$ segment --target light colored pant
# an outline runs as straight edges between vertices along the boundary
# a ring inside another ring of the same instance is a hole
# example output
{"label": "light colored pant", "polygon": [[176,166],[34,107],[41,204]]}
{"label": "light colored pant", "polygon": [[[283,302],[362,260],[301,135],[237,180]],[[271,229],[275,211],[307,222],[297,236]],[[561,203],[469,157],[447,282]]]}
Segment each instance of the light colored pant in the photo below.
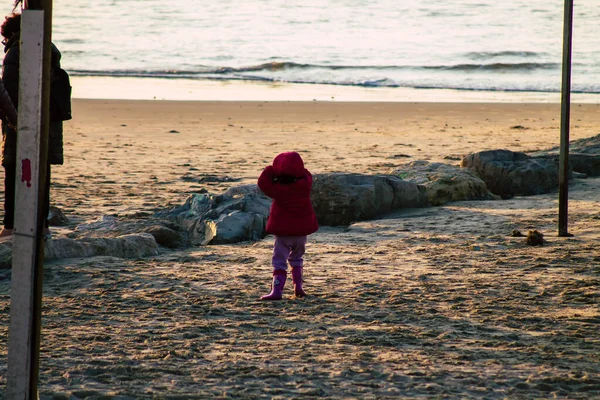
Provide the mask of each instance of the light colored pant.
{"label": "light colored pant", "polygon": [[282,270],[286,271],[288,267],[288,262],[293,267],[303,267],[303,256],[305,252],[305,246],[307,242],[307,236],[275,236],[275,240],[272,261],[273,268],[276,270]]}

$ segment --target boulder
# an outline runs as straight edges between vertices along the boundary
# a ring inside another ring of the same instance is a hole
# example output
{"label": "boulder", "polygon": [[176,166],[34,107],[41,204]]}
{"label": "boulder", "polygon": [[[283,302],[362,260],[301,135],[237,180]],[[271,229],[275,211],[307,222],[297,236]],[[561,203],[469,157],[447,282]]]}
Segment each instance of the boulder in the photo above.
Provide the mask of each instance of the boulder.
{"label": "boulder", "polygon": [[181,248],[186,246],[187,240],[181,232],[176,228],[171,227],[160,224],[156,224],[143,228],[141,231],[152,235],[158,244],[170,248]]}
{"label": "boulder", "polygon": [[[587,176],[592,177],[600,176],[600,134],[595,136],[569,142],[569,166],[571,170],[577,173],[581,173]],[[559,145],[550,149],[528,153],[532,157],[550,158],[554,160],[558,163],[560,150]]]}
{"label": "boulder", "polygon": [[427,191],[428,200],[431,205],[436,206],[442,205],[449,202],[467,200],[487,200],[495,197],[488,189],[485,183],[477,174],[468,169],[446,164],[419,160],[401,166],[394,170],[391,174],[398,176],[404,180],[424,186]]}
{"label": "boulder", "polygon": [[103,235],[110,232],[115,232],[119,224],[119,220],[116,216],[104,215],[99,218],[90,222],[84,223],[76,226],[74,230],[75,235],[79,235],[87,233],[92,233],[98,235]]}
{"label": "boulder", "polygon": [[[212,195],[207,193],[193,194],[187,199],[184,205],[157,213],[154,217],[165,218],[174,222],[189,234],[190,245],[199,245],[233,243],[249,240],[258,240],[265,236],[265,229],[272,200],[263,194],[254,183],[231,188],[219,195]],[[311,196],[320,225],[347,225],[355,221],[375,218],[400,208],[425,207],[429,205],[425,188],[394,176],[374,176],[354,174],[324,174],[314,176],[313,190]]]}
{"label": "boulder", "polygon": [[245,212],[238,210],[227,214],[223,214],[216,220],[210,220],[204,221],[204,237],[199,239],[202,245],[211,244],[225,244],[251,240],[255,241],[263,238],[265,234],[266,223],[266,219],[263,215],[252,212]]}
{"label": "boulder", "polygon": [[73,231],[68,236],[73,239],[118,237],[129,234],[142,233],[149,233],[154,237],[157,243],[163,246],[171,248],[178,248],[188,246],[188,241],[187,236],[180,226],[173,222],[165,219],[142,217],[144,218],[120,217],[105,215],[96,220],[76,226]]}
{"label": "boulder", "polygon": [[50,206],[49,211],[48,220],[49,226],[66,226],[70,224],[70,222],[66,216],[64,214],[60,208],[54,206]]}
{"label": "boulder", "polygon": [[509,198],[516,195],[533,195],[547,193],[556,189],[558,185],[558,163],[554,158],[533,157],[521,152],[514,152],[507,150],[490,150],[471,154],[461,160],[461,166],[475,172],[485,183],[491,192],[504,198]]}
{"label": "boulder", "polygon": [[257,185],[245,185],[238,188],[231,188],[221,195],[201,194],[193,194],[186,200],[185,205],[157,213],[157,217],[166,218],[174,222],[187,232],[191,245],[223,244],[251,240],[259,240],[265,236],[265,229],[271,203],[271,200],[259,191]]}
{"label": "boulder", "polygon": [[[600,155],[593,154],[577,153],[569,153],[569,165],[572,170],[576,172],[584,174],[589,177],[595,177],[600,176]],[[558,156],[555,158],[558,159]]]}
{"label": "boulder", "polygon": [[74,258],[98,256],[109,256],[121,258],[139,258],[158,255],[158,246],[153,236],[148,233],[138,233],[109,238],[85,238],[77,240],[66,238],[58,238],[47,241],[45,247],[45,259],[66,258]]}
{"label": "boulder", "polygon": [[[47,260],[66,258],[84,258],[98,256],[109,256],[121,258],[139,258],[158,255],[158,246],[153,236],[147,233],[140,233],[108,238],[93,238],[73,239],[64,237],[45,241],[44,258]],[[12,241],[0,244],[0,268],[10,268],[12,261]]]}
{"label": "boulder", "polygon": [[416,208],[429,206],[426,189],[422,186],[409,181],[405,181],[393,175],[378,175],[374,176],[357,174],[334,173],[330,174],[315,175],[311,198],[320,225],[336,226],[348,225],[356,221],[372,219],[401,208]]}

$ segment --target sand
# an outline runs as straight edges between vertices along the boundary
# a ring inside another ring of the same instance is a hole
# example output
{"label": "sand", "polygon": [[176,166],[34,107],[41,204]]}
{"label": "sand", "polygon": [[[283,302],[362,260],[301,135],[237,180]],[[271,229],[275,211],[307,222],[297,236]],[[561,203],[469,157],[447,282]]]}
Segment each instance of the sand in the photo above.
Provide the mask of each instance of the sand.
{"label": "sand", "polygon": [[[256,301],[269,290],[272,236],[258,242],[165,251],[153,259],[125,260],[109,257],[48,262],[45,268],[44,306],[39,393],[57,398],[109,398],[120,395],[135,398],[282,398],[386,399],[407,398],[600,398],[600,252],[596,249],[600,234],[599,179],[575,180],[570,187],[569,230],[574,237],[557,237],[557,193],[506,200],[461,202],[426,209],[404,210],[378,220],[356,223],[347,228],[324,227],[309,238],[305,271],[307,298],[293,299],[289,284],[282,302],[267,303]],[[231,186],[255,182],[260,171],[281,151],[299,150],[312,173],[340,172],[384,173],[413,160],[439,161],[457,165],[465,154],[488,149],[531,151],[559,145],[560,108],[558,104],[267,102],[190,102],[75,100],[74,120],[65,124],[65,165],[53,168],[52,204],[61,208],[74,225],[106,215],[143,215],[184,203],[188,195],[204,188],[216,194]],[[600,124],[600,104],[579,104],[572,107],[572,140],[597,135]],[[5,273],[0,275],[0,386],[5,386],[10,281]],[[523,238],[509,236],[512,230],[540,230],[546,238],[545,246],[529,247]],[[236,182],[197,183],[205,175],[236,178]],[[69,229],[54,229],[58,237]]]}

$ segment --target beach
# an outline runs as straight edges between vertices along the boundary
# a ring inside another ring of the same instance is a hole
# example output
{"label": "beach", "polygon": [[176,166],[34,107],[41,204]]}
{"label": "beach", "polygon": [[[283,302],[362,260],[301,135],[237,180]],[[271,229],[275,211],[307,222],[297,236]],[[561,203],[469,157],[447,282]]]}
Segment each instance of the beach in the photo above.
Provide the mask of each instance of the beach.
{"label": "beach", "polygon": [[[261,302],[257,299],[270,290],[272,235],[260,241],[172,250],[163,248],[158,256],[135,260],[110,257],[53,260],[45,264],[39,388],[43,399],[212,398],[274,399],[301,398],[363,399],[434,398],[586,399],[600,397],[600,286],[600,213],[599,178],[575,179],[569,189],[569,230],[573,237],[557,237],[558,193],[501,200],[465,201],[427,208],[401,210],[376,220],[358,222],[346,227],[324,227],[309,237],[305,265],[305,299],[293,299],[290,281],[281,302]],[[255,183],[260,172],[282,151],[299,151],[312,174],[338,173],[385,174],[415,159],[458,165],[465,155],[483,150],[500,149],[528,152],[559,146],[560,103],[475,102],[319,101],[185,101],[74,99],[73,120],[65,123],[65,165],[52,168],[51,204],[60,208],[71,222],[68,227],[52,227],[55,237],[68,234],[75,226],[109,215],[137,217],[184,204],[189,195],[203,190],[218,194],[233,186]],[[600,134],[600,104],[578,103],[571,108],[571,141]],[[10,281],[6,273],[0,281],[0,399],[5,385]],[[523,237],[511,237],[512,230],[542,232],[547,242],[542,246],[527,246]]]}

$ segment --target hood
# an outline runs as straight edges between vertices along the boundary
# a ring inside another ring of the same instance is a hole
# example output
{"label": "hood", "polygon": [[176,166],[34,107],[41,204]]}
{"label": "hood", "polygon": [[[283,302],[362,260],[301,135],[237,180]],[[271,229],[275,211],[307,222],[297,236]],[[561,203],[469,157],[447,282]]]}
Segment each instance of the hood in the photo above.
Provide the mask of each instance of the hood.
{"label": "hood", "polygon": [[302,159],[300,155],[296,152],[285,152],[287,153],[282,153],[275,157],[273,164],[273,170],[276,175],[288,175],[296,177],[300,177],[304,175],[304,164]]}
{"label": "hood", "polygon": [[55,43],[51,43],[51,65],[60,67],[60,61],[62,56],[60,51],[59,50],[54,44]]}

